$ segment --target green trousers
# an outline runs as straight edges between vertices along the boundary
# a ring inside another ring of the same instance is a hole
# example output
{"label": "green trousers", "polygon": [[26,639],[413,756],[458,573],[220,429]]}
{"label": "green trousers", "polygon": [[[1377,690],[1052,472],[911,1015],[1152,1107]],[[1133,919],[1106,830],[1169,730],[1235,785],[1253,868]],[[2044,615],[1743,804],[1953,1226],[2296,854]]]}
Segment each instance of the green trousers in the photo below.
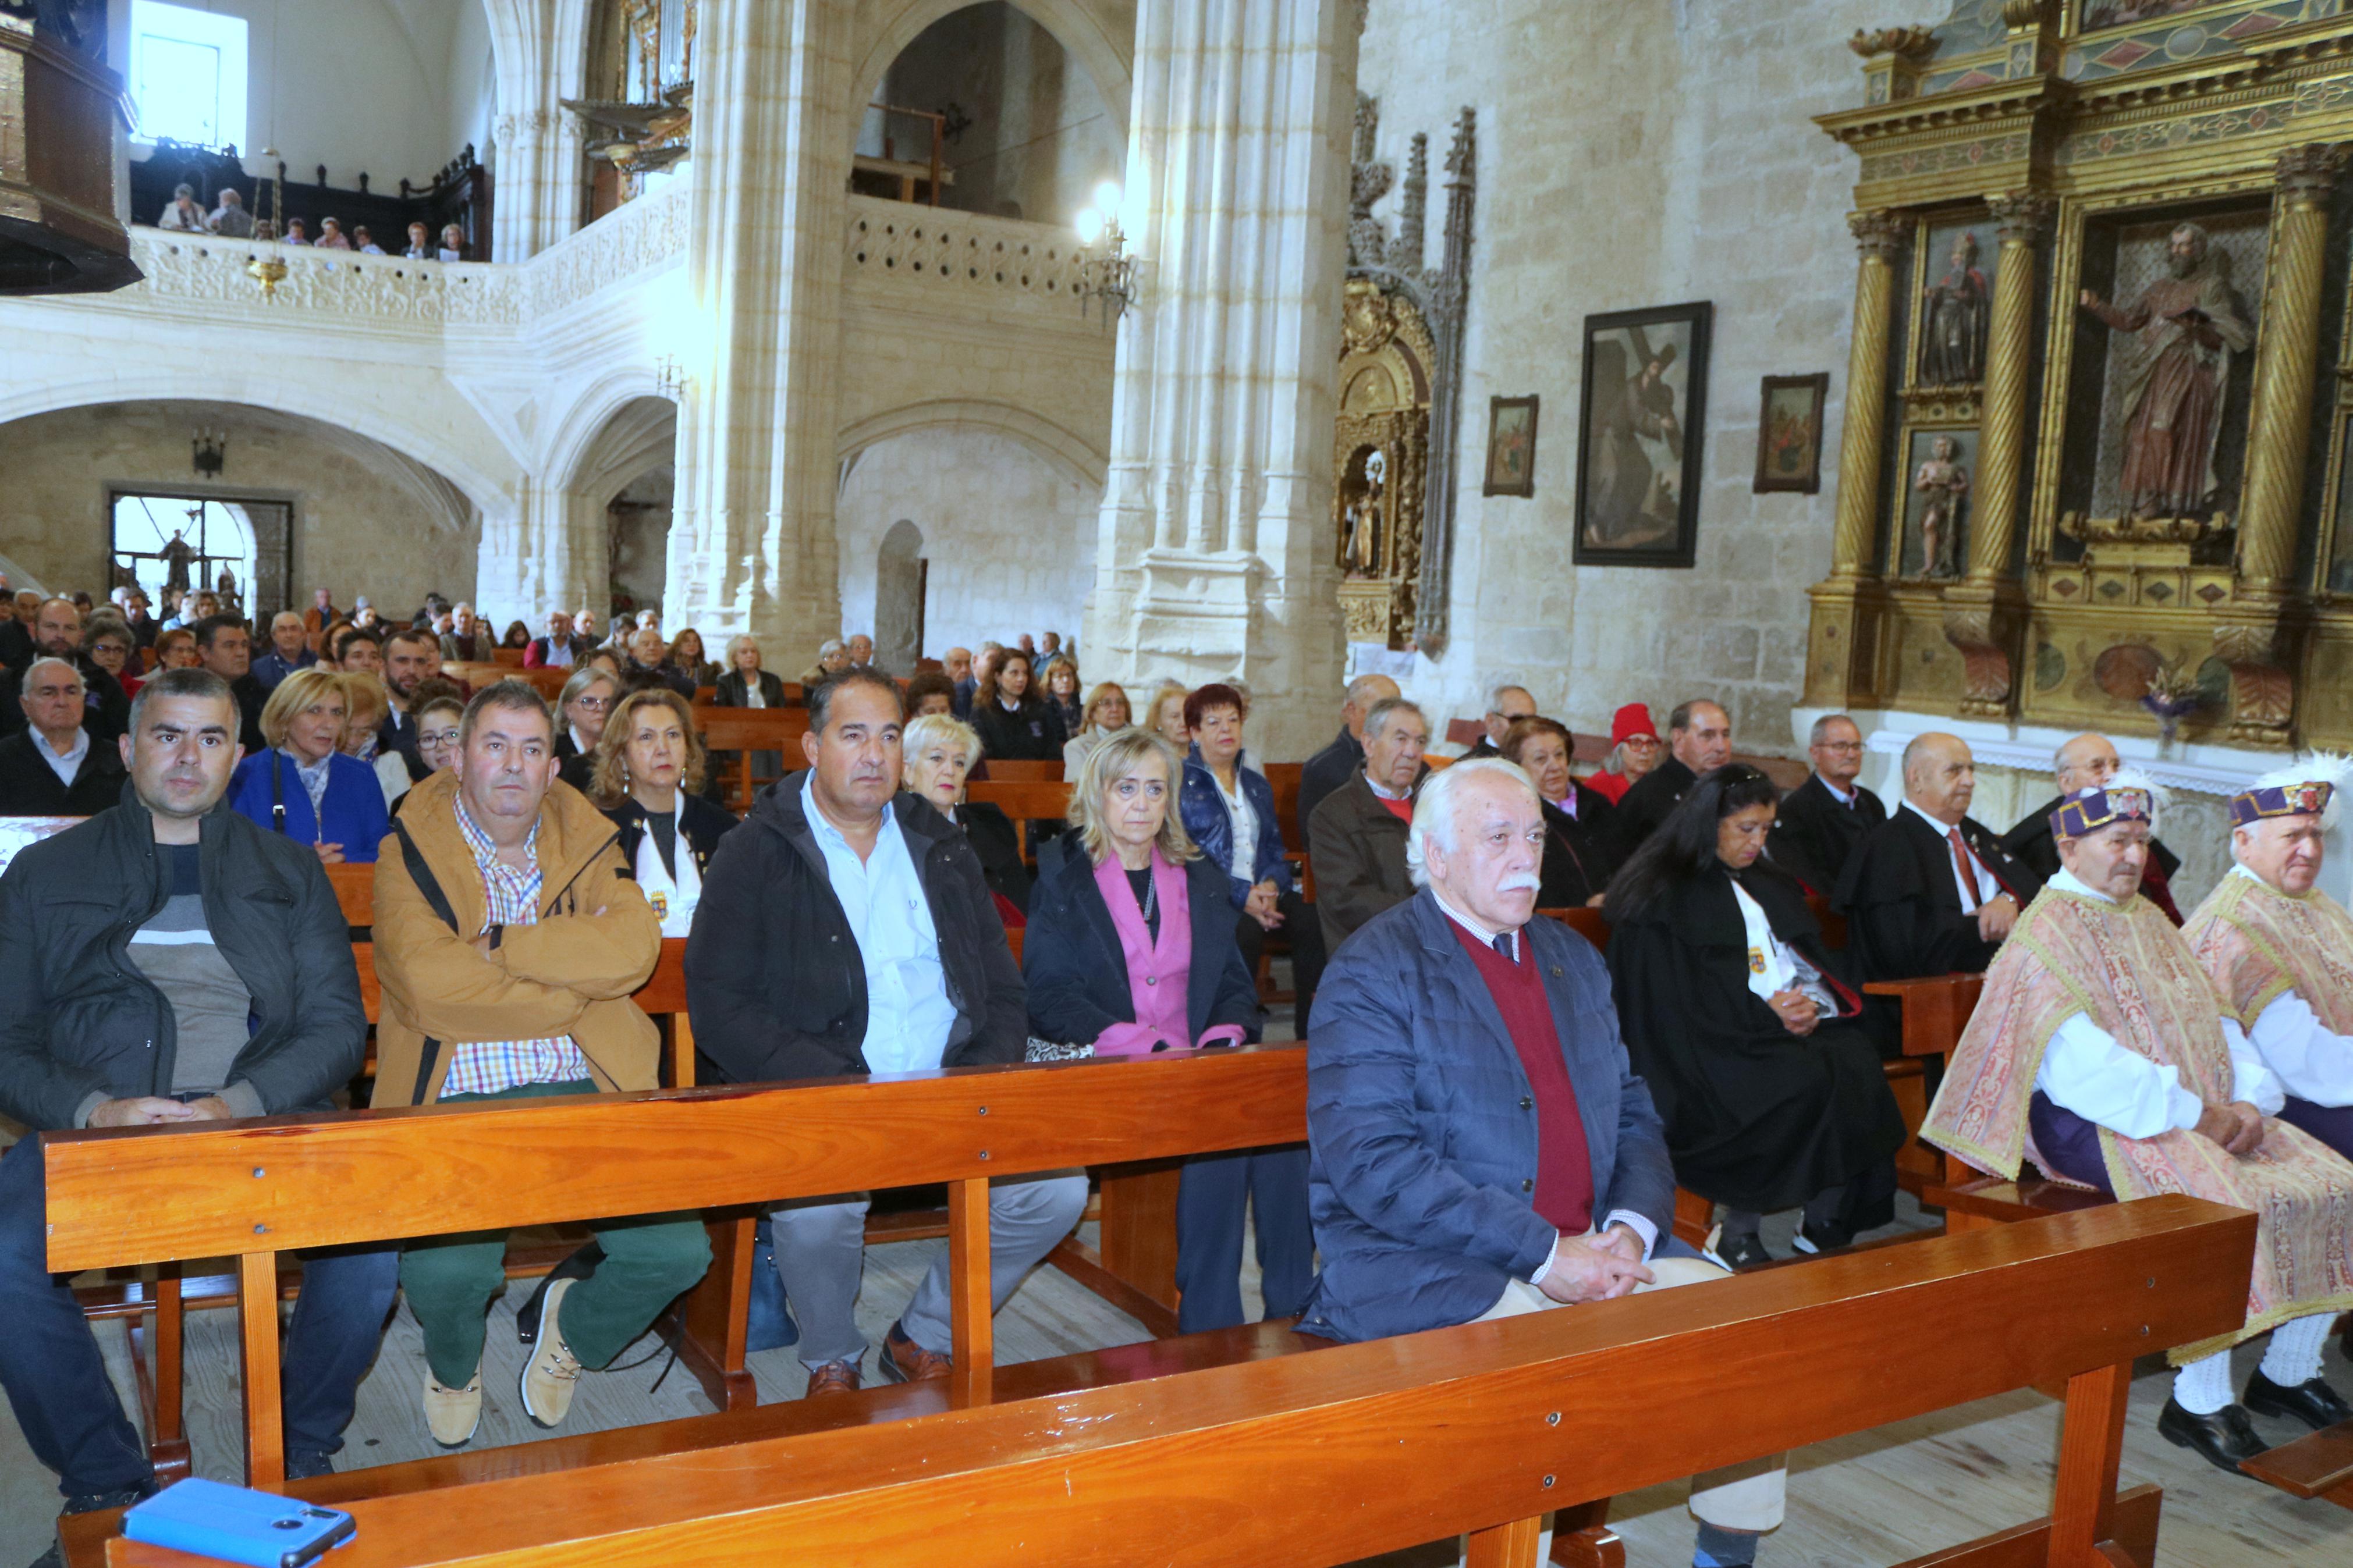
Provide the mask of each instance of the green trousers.
{"label": "green trousers", "polygon": [[[647,1329],[666,1305],[702,1279],[712,1261],[708,1237],[699,1216],[690,1214],[652,1215],[600,1224],[592,1228],[605,1256],[590,1278],[575,1282],[560,1306],[560,1331],[568,1348],[585,1368],[602,1369]],[[448,1388],[463,1388],[480,1366],[489,1303],[505,1288],[505,1232],[486,1232],[421,1238],[406,1245],[399,1268],[400,1285],[423,1332],[427,1359],[436,1379]],[[445,1095],[444,1105],[598,1093],[594,1081],[522,1086],[489,1094]]]}

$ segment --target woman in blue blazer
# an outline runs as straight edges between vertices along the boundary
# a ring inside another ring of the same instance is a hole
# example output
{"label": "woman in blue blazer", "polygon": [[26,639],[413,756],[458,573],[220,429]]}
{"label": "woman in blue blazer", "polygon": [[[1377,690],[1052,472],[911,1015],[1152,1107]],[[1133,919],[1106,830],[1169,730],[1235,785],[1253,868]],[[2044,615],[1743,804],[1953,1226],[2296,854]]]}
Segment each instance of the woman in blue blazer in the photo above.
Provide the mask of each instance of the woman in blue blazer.
{"label": "woman in blue blazer", "polygon": [[1314,909],[1297,892],[1284,852],[1271,787],[1262,774],[1240,765],[1248,700],[1232,686],[1210,683],[1187,696],[1184,714],[1194,742],[1185,767],[1180,809],[1185,830],[1210,861],[1229,874],[1229,903],[1239,912],[1235,935],[1249,972],[1255,976],[1268,931],[1281,930],[1291,943],[1299,1036],[1303,1037],[1326,954]]}
{"label": "woman in blue blazer", "polygon": [[374,862],[390,825],[383,788],[372,767],[339,751],[349,707],[344,676],[321,665],[289,675],[272,692],[260,715],[260,726],[269,749],[241,760],[231,782],[231,807],[260,826],[313,846],[323,863]]}
{"label": "woman in blue blazer", "polygon": [[[1090,752],[1071,792],[1070,832],[1042,847],[1022,952],[1032,1034],[1048,1040],[1090,1045],[1098,1056],[1150,1054],[1240,1043],[1258,1035],[1258,1011],[1251,975],[1234,940],[1226,875],[1195,852],[1170,805],[1182,769],[1174,747],[1155,734],[1132,728],[1111,734]],[[1313,1239],[1306,1214],[1306,1152],[1295,1148],[1197,1157],[1183,1169],[1177,1206],[1179,1329],[1186,1333],[1240,1325],[1244,1320],[1239,1280],[1246,1205],[1253,1203],[1267,1316],[1286,1318],[1300,1311],[1313,1288]]]}

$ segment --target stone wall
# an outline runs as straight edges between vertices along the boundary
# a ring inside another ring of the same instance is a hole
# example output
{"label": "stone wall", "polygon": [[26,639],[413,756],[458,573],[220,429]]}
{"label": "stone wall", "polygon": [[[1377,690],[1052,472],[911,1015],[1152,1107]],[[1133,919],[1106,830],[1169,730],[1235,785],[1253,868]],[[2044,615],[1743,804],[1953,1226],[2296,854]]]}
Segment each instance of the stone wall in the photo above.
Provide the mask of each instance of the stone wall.
{"label": "stone wall", "polygon": [[[984,430],[933,429],[891,437],[865,449],[848,468],[837,506],[844,630],[867,632],[873,627],[879,557],[885,534],[902,519],[913,522],[923,536],[920,554],[929,562],[923,653],[935,658],[951,645],[976,648],[984,638],[1009,642],[1020,633],[1056,629],[1069,639],[1079,632],[1082,602],[1094,578],[1093,523],[1102,489],[1064,463],[1006,435]],[[814,658],[814,648],[771,655],[773,664],[788,678]]]}
{"label": "stone wall", "polygon": [[[1800,691],[1809,586],[1827,573],[1854,260],[1845,223],[1854,160],[1810,123],[1811,115],[1861,100],[1862,79],[1844,39],[1858,27],[1888,20],[1878,0],[1627,0],[1603,7],[1536,0],[1384,0],[1369,8],[1358,88],[1381,100],[1380,155],[1402,168],[1410,134],[1430,132],[1435,167],[1453,116],[1466,102],[1478,110],[1481,154],[1461,437],[1451,647],[1409,682],[1437,721],[1481,713],[1491,683],[1514,679],[1577,731],[1603,730],[1619,703],[1646,700],[1660,717],[1681,698],[1707,694],[1725,702],[1744,750],[1792,752],[1788,714]],[[1596,313],[1703,300],[1715,303],[1696,565],[1689,571],[1577,566],[1571,563],[1583,319]],[[1751,495],[1762,374],[1831,372],[1821,493]],[[1490,396],[1542,397],[1534,498],[1481,498]]]}
{"label": "stone wall", "polygon": [[[0,538],[11,557],[52,589],[106,594],[110,486],[122,486],[232,499],[240,491],[294,503],[293,597],[305,604],[311,585],[331,585],[343,604],[364,593],[387,612],[407,612],[435,589],[457,600],[473,595],[480,523],[463,498],[430,471],[376,442],[312,422],[235,405],[171,402],[139,402],[80,406],[0,425]],[[216,479],[198,480],[191,473],[190,433],[198,426],[227,431],[227,470]]]}

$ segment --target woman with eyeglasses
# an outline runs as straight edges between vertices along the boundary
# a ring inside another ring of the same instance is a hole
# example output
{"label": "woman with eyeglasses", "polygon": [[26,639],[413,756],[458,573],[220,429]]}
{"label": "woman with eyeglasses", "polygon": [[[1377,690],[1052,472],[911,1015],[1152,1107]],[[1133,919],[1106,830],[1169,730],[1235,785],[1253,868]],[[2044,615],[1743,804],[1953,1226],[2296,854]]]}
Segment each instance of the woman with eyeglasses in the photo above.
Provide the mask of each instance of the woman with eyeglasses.
{"label": "woman with eyeglasses", "polygon": [[574,672],[565,684],[558,701],[558,733],[554,752],[561,763],[559,779],[585,792],[591,786],[596,751],[619,692],[619,678],[599,664],[586,663]]}

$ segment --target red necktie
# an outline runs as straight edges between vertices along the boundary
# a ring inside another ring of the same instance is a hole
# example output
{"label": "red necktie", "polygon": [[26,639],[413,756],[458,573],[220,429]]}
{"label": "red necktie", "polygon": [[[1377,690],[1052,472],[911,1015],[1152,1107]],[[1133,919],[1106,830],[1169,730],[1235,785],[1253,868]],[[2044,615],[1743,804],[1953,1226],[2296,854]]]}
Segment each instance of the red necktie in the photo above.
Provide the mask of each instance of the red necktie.
{"label": "red necktie", "polygon": [[1982,901],[1976,864],[1957,826],[1948,829],[1948,837],[1962,888],[1965,891],[1965,912],[1972,911]]}

